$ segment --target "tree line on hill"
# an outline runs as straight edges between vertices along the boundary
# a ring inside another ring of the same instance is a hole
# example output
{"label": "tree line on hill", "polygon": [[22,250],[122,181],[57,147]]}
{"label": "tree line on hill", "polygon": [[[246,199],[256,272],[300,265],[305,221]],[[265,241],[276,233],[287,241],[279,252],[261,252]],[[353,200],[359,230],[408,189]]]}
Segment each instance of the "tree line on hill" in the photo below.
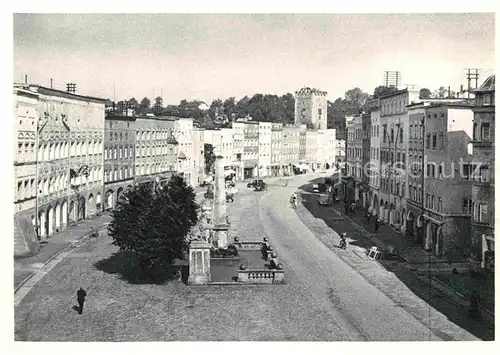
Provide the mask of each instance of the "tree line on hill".
{"label": "tree line on hill", "polygon": [[[206,107],[203,102],[195,100],[189,101],[183,98],[178,105],[170,105],[164,106],[162,97],[156,97],[153,101],[145,96],[140,102],[133,98],[116,103],[114,108],[122,112],[131,109],[138,115],[153,114],[159,116],[163,115],[190,118],[203,125],[226,120],[231,121],[232,119],[249,116],[255,121],[280,122],[284,124],[293,124],[294,118],[295,99],[293,93],[287,93],[283,95],[266,94],[256,93],[252,97],[246,96],[238,100],[234,97],[224,99],[216,98]],[[368,101],[397,91],[395,87],[379,86],[374,89],[373,95],[365,92],[358,87],[345,91],[344,97],[340,97],[333,101],[327,101],[327,122],[328,128],[337,128],[337,138],[345,138],[345,116],[368,111]],[[420,95],[422,99],[434,97],[454,97],[456,92],[449,92],[444,86],[433,92],[426,88],[420,89]],[[114,104],[108,100],[107,106],[109,107]]]}

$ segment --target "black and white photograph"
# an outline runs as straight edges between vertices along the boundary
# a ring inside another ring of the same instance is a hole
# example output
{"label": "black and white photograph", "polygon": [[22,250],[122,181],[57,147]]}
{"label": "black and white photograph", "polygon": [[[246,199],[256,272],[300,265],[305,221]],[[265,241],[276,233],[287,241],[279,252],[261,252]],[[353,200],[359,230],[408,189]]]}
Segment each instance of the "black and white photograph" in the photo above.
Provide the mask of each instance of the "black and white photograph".
{"label": "black and white photograph", "polygon": [[167,13],[144,7],[150,13],[128,12],[125,3],[112,13],[43,11],[11,13],[13,59],[11,96],[13,108],[12,129],[13,168],[7,168],[5,204],[14,209],[5,228],[6,250],[13,249],[13,339],[15,343],[50,342],[328,342],[331,354],[339,341],[365,344],[373,342],[493,342],[495,338],[495,11],[470,11],[408,12],[320,12],[316,6],[307,12],[232,12],[219,8],[213,13],[190,11]]}

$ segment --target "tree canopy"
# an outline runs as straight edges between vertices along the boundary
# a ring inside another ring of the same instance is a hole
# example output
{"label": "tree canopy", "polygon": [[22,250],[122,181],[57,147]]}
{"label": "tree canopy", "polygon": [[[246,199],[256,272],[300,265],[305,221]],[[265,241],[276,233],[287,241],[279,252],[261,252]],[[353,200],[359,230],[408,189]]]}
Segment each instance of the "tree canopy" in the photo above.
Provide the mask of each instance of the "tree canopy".
{"label": "tree canopy", "polygon": [[168,267],[177,259],[182,259],[188,246],[186,238],[189,231],[197,222],[197,214],[198,206],[195,200],[196,195],[192,187],[187,184],[182,177],[173,176],[164,188],[155,188],[155,183],[145,183],[127,191],[118,202],[117,207],[112,213],[112,220],[108,227],[109,234],[113,239],[113,244],[117,246],[123,251],[134,251],[138,258],[141,268],[145,274],[153,274],[154,270]]}

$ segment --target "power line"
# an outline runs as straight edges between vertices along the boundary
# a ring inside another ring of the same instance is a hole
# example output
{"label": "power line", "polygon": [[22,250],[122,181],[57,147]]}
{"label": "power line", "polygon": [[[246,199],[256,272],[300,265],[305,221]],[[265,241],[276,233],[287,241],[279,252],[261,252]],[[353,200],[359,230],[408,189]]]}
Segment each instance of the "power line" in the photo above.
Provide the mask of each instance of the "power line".
{"label": "power line", "polygon": [[477,89],[478,86],[479,72],[480,69],[476,68],[465,68],[465,70],[467,70],[466,76],[468,84],[468,88],[467,91],[468,95],[468,99],[470,99],[470,94],[473,88],[471,86],[471,81],[474,80],[475,80],[475,85],[474,89]]}

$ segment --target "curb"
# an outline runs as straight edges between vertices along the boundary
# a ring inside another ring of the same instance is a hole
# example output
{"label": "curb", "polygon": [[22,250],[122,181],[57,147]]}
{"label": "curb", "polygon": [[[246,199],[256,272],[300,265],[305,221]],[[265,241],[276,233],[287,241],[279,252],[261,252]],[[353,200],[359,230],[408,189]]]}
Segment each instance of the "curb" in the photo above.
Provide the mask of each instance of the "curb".
{"label": "curb", "polygon": [[[89,238],[93,231],[91,231],[76,241],[72,242],[66,247],[56,253],[43,263],[41,267],[34,271],[21,282],[14,290],[14,296],[18,292],[21,287],[32,278],[49,263],[61,254],[79,246],[80,245]],[[99,232],[104,229],[108,226],[109,222],[102,226],[96,229]]]}

